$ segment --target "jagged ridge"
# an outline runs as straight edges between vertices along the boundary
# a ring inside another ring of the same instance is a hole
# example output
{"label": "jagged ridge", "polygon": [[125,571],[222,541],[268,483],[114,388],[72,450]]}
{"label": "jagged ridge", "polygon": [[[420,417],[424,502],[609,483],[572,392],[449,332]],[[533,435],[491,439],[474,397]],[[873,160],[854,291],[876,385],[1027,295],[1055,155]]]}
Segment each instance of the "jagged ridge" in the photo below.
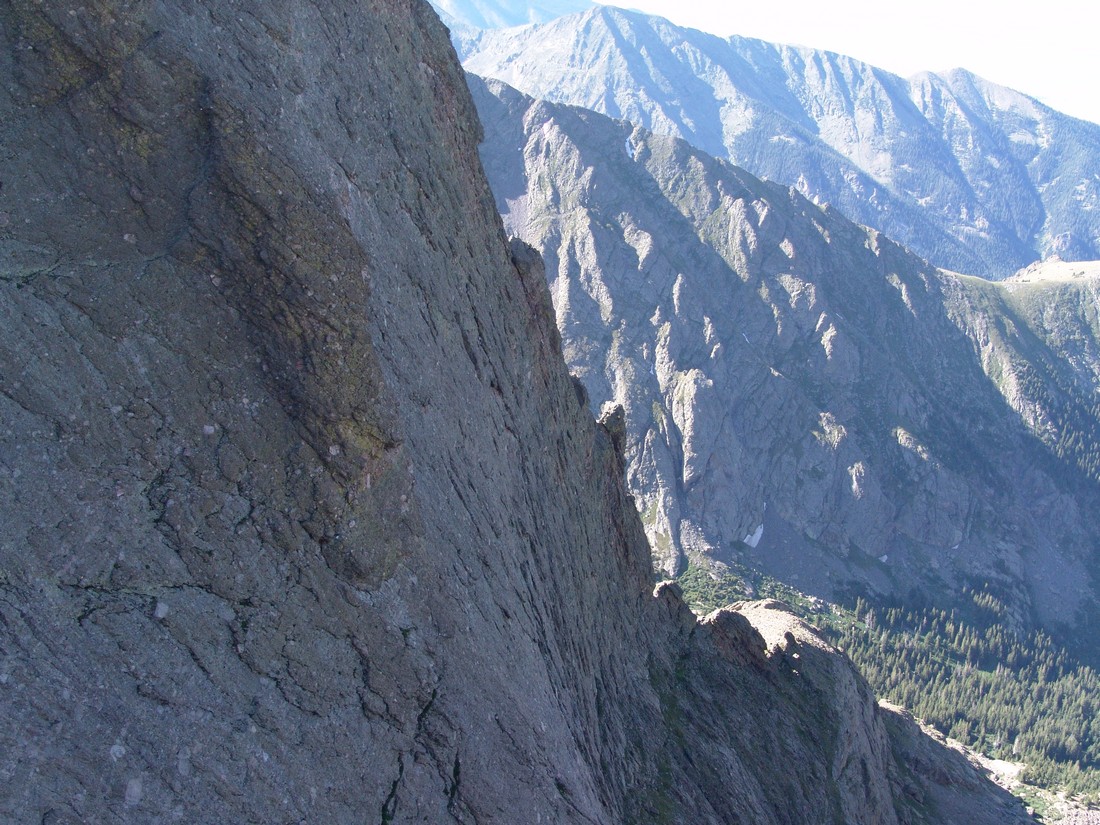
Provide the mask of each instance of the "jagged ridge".
{"label": "jagged ridge", "polygon": [[[691,553],[746,563],[829,601],[861,592],[951,605],[966,587],[993,587],[1010,606],[1014,626],[1052,628],[1077,651],[1093,657],[1092,623],[1095,479],[1058,455],[1057,445],[1075,438],[1086,463],[1096,450],[1093,372],[1070,367],[997,297],[1016,289],[938,271],[904,249],[779,185],[765,183],[686,144],[591,112],[529,99],[502,84],[471,79],[488,133],[481,152],[507,226],[545,254],[566,356],[597,405],[611,399],[626,407],[628,473],[659,567],[676,574]],[[1076,344],[1085,363],[1097,346],[1088,326],[1058,325]],[[1048,318],[1050,303],[1036,302],[1031,315]],[[1068,302],[1087,317],[1092,304]]]}
{"label": "jagged ridge", "polygon": [[536,98],[582,106],[662,133],[683,137],[712,156],[727,158],[756,175],[794,186],[814,201],[830,203],[853,220],[877,228],[943,268],[990,277],[1004,277],[1033,260],[1056,254],[1081,261],[1100,257],[1100,127],[1059,114],[1035,100],[962,71],[941,75],[926,73],[907,80],[845,56],[737,37],[719,38],[635,12],[600,7],[531,28],[489,31],[463,41],[464,59],[468,71],[501,80]]}

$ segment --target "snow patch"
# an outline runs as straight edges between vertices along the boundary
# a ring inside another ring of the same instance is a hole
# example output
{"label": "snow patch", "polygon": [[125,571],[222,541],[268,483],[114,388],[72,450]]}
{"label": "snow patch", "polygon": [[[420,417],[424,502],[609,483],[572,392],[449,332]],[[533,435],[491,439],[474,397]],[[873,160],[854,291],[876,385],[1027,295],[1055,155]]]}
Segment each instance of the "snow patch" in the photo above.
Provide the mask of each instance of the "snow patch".
{"label": "snow patch", "polygon": [[835,325],[829,324],[828,328],[824,332],[821,337],[820,343],[826,355],[827,360],[831,360],[834,352],[834,342],[838,333]]}
{"label": "snow patch", "polygon": [[752,534],[748,534],[744,539],[744,543],[750,547],[755,549],[762,538],[764,530],[764,525],[762,522]]}
{"label": "snow patch", "polygon": [[852,464],[848,469],[850,478],[851,492],[854,499],[861,500],[864,494],[864,480],[866,476],[866,468],[862,461]]}

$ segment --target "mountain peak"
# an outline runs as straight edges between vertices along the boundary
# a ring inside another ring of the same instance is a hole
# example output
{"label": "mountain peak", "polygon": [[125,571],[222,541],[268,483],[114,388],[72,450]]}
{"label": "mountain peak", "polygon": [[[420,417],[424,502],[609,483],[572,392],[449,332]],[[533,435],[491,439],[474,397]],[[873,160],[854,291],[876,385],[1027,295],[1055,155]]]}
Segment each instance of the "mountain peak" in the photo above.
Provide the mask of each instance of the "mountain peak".
{"label": "mountain peak", "polygon": [[709,154],[726,158],[759,176],[793,186],[814,202],[828,202],[859,223],[880,229],[941,267],[997,279],[1052,253],[1079,259],[1100,258],[1100,209],[1091,208],[1100,197],[1100,126],[1071,119],[1020,93],[993,84],[963,70],[904,78],[847,56],[804,47],[782,46],[735,36],[726,39],[679,27],[659,17],[604,6],[538,26],[486,32],[465,51],[464,66],[477,75],[497,78],[534,97],[588,108],[664,134],[684,138]]}
{"label": "mountain peak", "polygon": [[535,23],[545,23],[558,17],[578,12],[594,7],[592,0],[531,0],[527,2],[510,2],[506,0],[432,0],[432,4],[448,23],[458,23],[466,27],[477,29],[488,29],[505,28]]}

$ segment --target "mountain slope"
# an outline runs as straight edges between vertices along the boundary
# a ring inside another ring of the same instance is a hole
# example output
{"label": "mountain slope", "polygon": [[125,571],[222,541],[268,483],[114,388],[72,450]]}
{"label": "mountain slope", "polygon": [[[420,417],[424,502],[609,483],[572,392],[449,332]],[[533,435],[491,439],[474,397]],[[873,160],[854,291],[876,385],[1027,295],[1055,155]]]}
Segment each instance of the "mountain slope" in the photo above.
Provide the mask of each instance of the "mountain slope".
{"label": "mountain slope", "polygon": [[857,222],[877,228],[940,266],[987,277],[1003,278],[1031,261],[1054,254],[1076,259],[1100,258],[1100,211],[1093,208],[1100,193],[1100,127],[1061,115],[1031,99],[960,71],[942,76],[925,74],[908,81],[845,56],[736,37],[722,39],[634,12],[602,7],[534,27],[486,32],[464,45],[464,66],[477,75],[497,78],[534,97],[581,106],[666,134],[683,137],[712,156],[725,157],[754,174],[791,185],[814,201],[829,203]]}
{"label": "mountain slope", "polygon": [[969,320],[965,322],[982,358],[984,369],[1026,424],[1058,458],[1095,482],[1100,479],[1100,264],[1052,261],[1032,266],[996,286],[976,279],[965,279]]}
{"label": "mountain slope", "polygon": [[[532,100],[501,84],[470,79],[487,131],[481,153],[507,227],[544,253],[566,356],[597,405],[610,398],[626,407],[628,475],[659,566],[677,573],[691,557],[715,558],[760,569],[809,593],[831,600],[860,593],[953,605],[967,587],[992,589],[1007,605],[1013,627],[1047,627],[1090,657],[1095,593],[1097,483],[1086,466],[1058,457],[1058,440],[1075,435],[1085,457],[1096,452],[1096,383],[1084,367],[1070,371],[1057,351],[1020,346],[1027,325],[986,296],[1011,295],[1014,288],[940,272],[872,230],[867,230],[779,185],[763,182],[682,142],[583,110]],[[1038,382],[996,382],[997,363],[1040,371]],[[1062,409],[1075,411],[1071,423],[1049,435],[1037,424]],[[1073,336],[1087,361],[1097,346],[1090,331]],[[1035,304],[1036,330],[1051,314]],[[1022,334],[990,336],[1008,325]]]}
{"label": "mountain slope", "polygon": [[0,507],[0,767],[0,819],[15,822],[693,822],[1025,822],[1022,809],[963,760],[880,708],[848,662],[773,602],[720,611],[697,623],[670,584],[654,590],[643,530],[624,488],[615,416],[597,426],[564,368],[540,262],[527,246],[506,243],[475,150],[481,132],[446,32],[424,2],[368,2],[351,15],[342,4],[271,2],[260,7],[215,2],[0,4],[0,141],[6,160],[0,199]]}

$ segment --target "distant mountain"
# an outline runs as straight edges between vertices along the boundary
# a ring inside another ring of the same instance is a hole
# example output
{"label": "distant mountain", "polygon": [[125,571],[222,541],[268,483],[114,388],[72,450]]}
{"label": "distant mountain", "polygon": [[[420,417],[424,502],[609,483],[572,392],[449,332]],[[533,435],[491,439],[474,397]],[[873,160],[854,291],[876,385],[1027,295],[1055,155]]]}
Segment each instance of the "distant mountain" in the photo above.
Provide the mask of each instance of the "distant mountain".
{"label": "distant mountain", "polygon": [[786,186],[764,182],[687,144],[586,110],[533,100],[498,82],[470,78],[487,135],[481,154],[507,228],[543,252],[567,359],[597,406],[611,400],[625,407],[627,474],[660,568],[679,573],[691,559],[717,559],[758,568],[815,596],[835,601],[857,593],[952,606],[967,588],[988,589],[1005,602],[1011,626],[1051,628],[1095,654],[1095,633],[1100,533],[1097,526],[1100,362],[1100,279],[1082,264],[1041,280],[1039,270],[1001,284],[939,271],[874,230],[854,225],[833,208],[820,208]]}
{"label": "distant mountain", "polygon": [[445,23],[453,28],[456,23],[466,28],[488,29],[518,26],[530,23],[544,23],[559,17],[592,8],[594,4],[589,0],[535,0],[531,2],[511,2],[507,0],[432,0],[432,4],[440,14]]}
{"label": "distant mountain", "polygon": [[942,75],[924,74],[907,80],[853,59],[827,52],[736,37],[725,39],[676,26],[663,19],[607,7],[598,7],[538,26],[483,32],[459,44],[468,71],[501,80],[534,97],[577,105],[628,120],[659,133],[682,137],[711,155],[727,158],[758,176],[789,184],[814,202],[829,203],[855,221],[880,229],[938,266],[999,279],[1040,258],[1091,259],[1100,257],[1100,126],[1065,116],[1026,96],[959,70]]}

